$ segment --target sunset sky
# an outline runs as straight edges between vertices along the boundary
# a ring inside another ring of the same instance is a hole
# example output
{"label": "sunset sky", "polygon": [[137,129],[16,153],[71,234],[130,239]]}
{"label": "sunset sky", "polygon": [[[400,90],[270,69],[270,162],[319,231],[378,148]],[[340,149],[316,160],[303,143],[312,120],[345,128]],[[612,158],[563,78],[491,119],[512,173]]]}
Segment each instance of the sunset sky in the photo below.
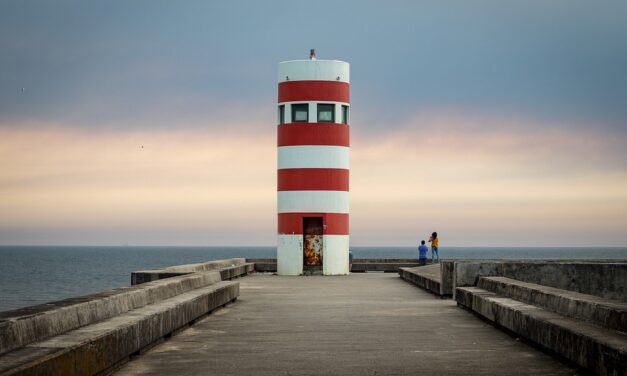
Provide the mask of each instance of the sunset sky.
{"label": "sunset sky", "polygon": [[316,48],[319,59],[339,59],[351,63],[351,245],[413,245],[433,231],[441,233],[441,246],[627,246],[627,1],[316,1],[239,1],[217,2],[115,1],[37,2],[20,0],[0,2],[0,244],[119,245],[276,245],[276,73],[278,61],[307,58],[310,48]]}

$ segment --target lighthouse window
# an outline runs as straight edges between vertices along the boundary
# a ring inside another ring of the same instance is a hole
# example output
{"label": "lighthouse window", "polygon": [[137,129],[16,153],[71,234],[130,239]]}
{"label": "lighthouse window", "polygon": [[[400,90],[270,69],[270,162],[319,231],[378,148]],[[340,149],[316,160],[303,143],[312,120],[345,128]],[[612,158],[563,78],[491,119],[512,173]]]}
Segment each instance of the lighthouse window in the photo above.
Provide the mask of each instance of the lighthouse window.
{"label": "lighthouse window", "polygon": [[318,104],[317,107],[318,118],[318,122],[335,122],[334,118],[335,106],[334,104]]}
{"label": "lighthouse window", "polygon": [[342,124],[348,124],[348,106],[344,105],[342,105]]}
{"label": "lighthouse window", "polygon": [[284,124],[285,122],[285,105],[280,105],[278,108],[279,125],[280,124]]}
{"label": "lighthouse window", "polygon": [[302,104],[292,104],[292,122],[308,122],[308,105],[309,104],[306,103]]}

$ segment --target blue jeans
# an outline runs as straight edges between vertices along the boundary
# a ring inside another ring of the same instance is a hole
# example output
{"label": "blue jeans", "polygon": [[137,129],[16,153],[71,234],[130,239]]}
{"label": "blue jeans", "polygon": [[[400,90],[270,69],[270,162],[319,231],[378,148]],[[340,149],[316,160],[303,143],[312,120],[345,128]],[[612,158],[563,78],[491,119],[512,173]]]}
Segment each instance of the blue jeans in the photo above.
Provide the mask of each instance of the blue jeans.
{"label": "blue jeans", "polygon": [[432,262],[435,262],[436,259],[439,263],[439,260],[438,247],[433,247],[431,248],[432,252]]}

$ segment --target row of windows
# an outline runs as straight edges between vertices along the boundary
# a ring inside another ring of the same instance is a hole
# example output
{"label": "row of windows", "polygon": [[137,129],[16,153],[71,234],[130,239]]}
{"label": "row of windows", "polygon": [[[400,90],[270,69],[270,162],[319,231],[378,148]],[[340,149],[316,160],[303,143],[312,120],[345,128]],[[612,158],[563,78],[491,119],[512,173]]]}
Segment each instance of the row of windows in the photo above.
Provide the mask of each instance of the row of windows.
{"label": "row of windows", "polygon": [[[291,123],[304,122],[309,122],[309,103],[298,103],[296,104],[291,104]],[[319,103],[317,106],[317,122],[326,122],[335,123],[336,116],[335,113],[335,104],[329,104]],[[347,105],[341,105],[341,124],[348,124],[348,114],[349,110]],[[279,124],[285,124],[285,105],[279,105]]]}

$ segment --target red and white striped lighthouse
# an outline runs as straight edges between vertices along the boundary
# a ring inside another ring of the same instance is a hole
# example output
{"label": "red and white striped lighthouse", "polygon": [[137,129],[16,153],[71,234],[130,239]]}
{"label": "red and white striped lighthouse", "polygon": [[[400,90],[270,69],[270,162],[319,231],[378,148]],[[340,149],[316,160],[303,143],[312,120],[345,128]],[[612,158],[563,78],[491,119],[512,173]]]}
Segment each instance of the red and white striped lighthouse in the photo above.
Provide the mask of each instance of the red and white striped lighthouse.
{"label": "red and white striped lighthouse", "polygon": [[349,273],[349,127],[348,123],[349,107],[349,64],[343,61],[329,60],[317,60],[312,49],[310,59],[280,62],[278,68],[278,246],[277,252],[278,274],[283,275],[299,275],[309,268],[322,268],[323,275],[343,275]]}

